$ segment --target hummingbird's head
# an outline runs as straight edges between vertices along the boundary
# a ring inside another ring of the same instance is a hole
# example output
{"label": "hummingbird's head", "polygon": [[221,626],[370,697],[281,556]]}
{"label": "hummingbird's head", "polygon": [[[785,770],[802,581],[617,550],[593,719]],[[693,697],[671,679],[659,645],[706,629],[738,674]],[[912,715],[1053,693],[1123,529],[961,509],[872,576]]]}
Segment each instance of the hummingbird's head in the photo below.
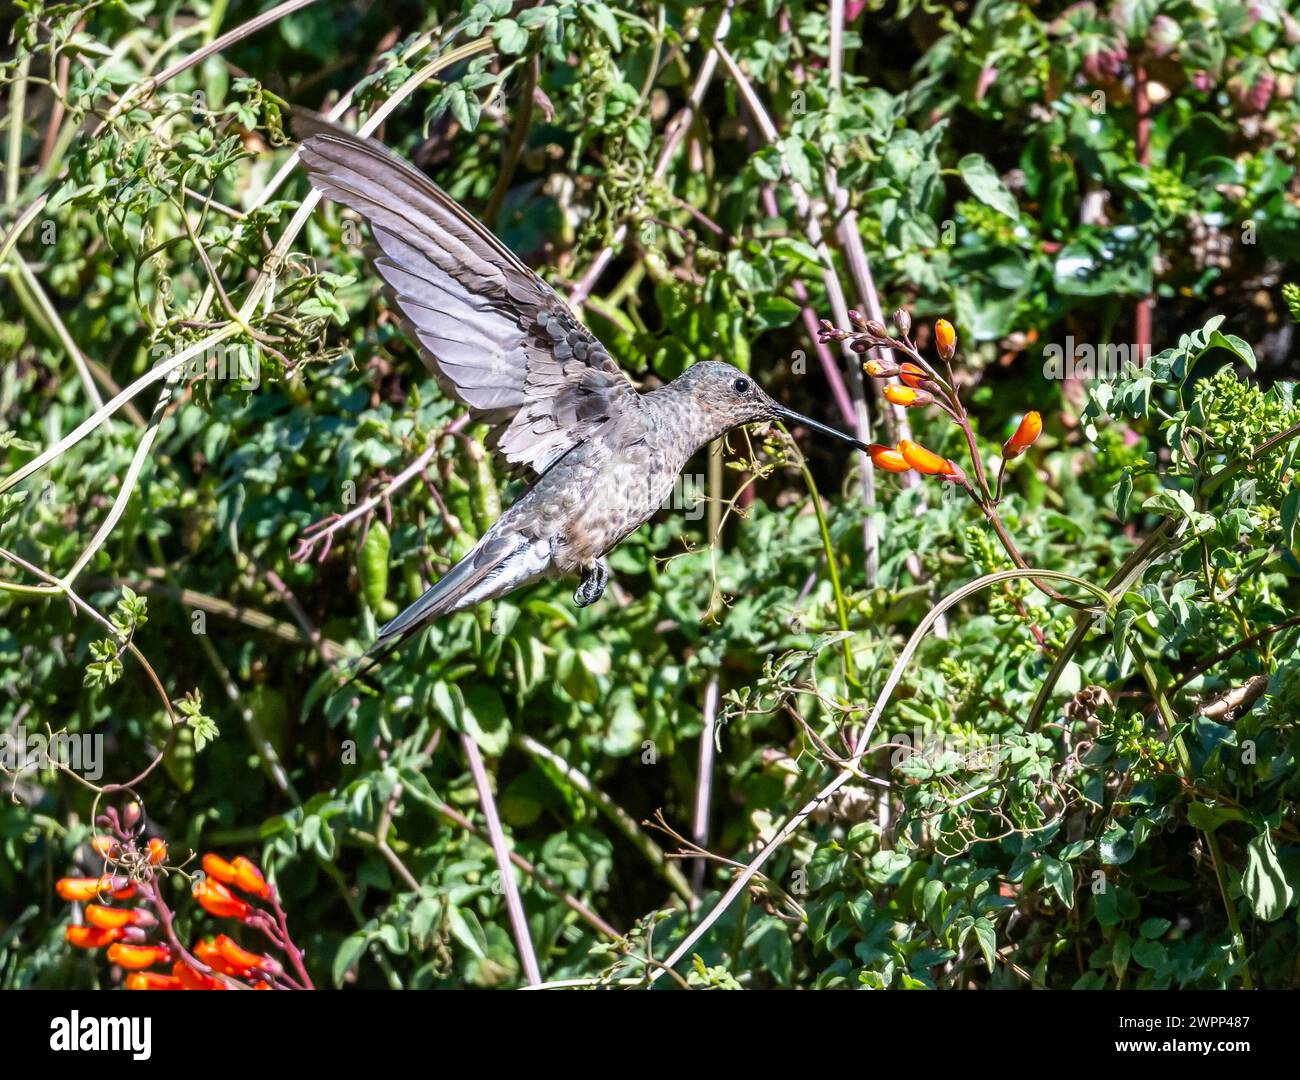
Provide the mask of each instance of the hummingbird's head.
{"label": "hummingbird's head", "polygon": [[855,438],[784,407],[771,398],[751,377],[732,365],[719,361],[705,361],[692,366],[674,382],[689,393],[699,408],[707,413],[714,422],[718,434],[749,423],[779,421],[791,426],[799,426],[848,443],[866,451],[868,446]]}

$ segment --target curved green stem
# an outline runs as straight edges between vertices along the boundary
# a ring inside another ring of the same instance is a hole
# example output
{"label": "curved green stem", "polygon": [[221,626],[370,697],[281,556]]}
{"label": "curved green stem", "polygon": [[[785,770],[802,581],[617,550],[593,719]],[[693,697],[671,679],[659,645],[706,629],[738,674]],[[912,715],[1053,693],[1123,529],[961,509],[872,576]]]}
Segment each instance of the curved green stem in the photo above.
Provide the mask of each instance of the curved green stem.
{"label": "curved green stem", "polygon": [[[848,623],[848,613],[839,576],[835,553],[817,487],[804,458],[800,453],[799,466],[811,496],[827,561],[828,570],[836,602],[837,616],[841,630],[847,634],[851,632]],[[842,640],[846,679],[855,689],[862,689],[857,677],[849,639]]]}

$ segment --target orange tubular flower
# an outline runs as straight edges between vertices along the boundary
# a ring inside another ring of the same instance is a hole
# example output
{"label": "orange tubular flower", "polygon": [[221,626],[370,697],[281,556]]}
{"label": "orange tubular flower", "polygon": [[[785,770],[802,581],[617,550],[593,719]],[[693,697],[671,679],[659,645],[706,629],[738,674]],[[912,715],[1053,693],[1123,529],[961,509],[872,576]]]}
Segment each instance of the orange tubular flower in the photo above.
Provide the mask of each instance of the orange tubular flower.
{"label": "orange tubular flower", "polygon": [[264,898],[269,897],[271,889],[258,867],[249,859],[239,855],[231,864],[235,874],[233,884],[242,891]]}
{"label": "orange tubular flower", "polygon": [[910,466],[923,474],[955,477],[961,475],[958,467],[952,462],[910,440],[902,439],[899,444],[900,454]]}
{"label": "orange tubular flower", "polygon": [[921,367],[910,362],[905,362],[900,365],[899,378],[906,386],[919,389],[924,382],[928,380],[929,376]]}
{"label": "orange tubular flower", "polygon": [[883,392],[885,397],[893,404],[905,407],[920,407],[932,403],[933,397],[930,393],[905,386],[891,384],[884,387]]}
{"label": "orange tubular flower", "polygon": [[78,948],[95,949],[114,943],[123,936],[124,932],[121,928],[109,929],[88,926],[70,925],[65,928],[65,940],[71,945]]}
{"label": "orange tubular flower", "polygon": [[96,904],[88,904],[85,910],[85,920],[93,926],[104,929],[115,929],[129,927],[149,928],[157,924],[157,919],[149,910],[142,908],[114,908]]}
{"label": "orange tubular flower", "polygon": [[102,893],[110,892],[113,881],[111,877],[100,877],[98,878],[62,878],[56,884],[56,891],[63,900],[71,902],[85,902],[94,900]]}
{"label": "orange tubular flower", "polygon": [[262,966],[264,958],[241,947],[228,936],[223,934],[218,936],[213,943],[223,960],[233,968],[237,969],[239,974],[247,974],[251,971]]}
{"label": "orange tubular flower", "polygon": [[173,975],[185,990],[223,990],[228,987],[220,980],[201,973],[182,961],[177,961],[173,966]]}
{"label": "orange tubular flower", "polygon": [[243,971],[226,960],[215,942],[202,941],[193,947],[193,953],[196,958],[215,971],[228,975],[237,976],[242,975]]}
{"label": "orange tubular flower", "polygon": [[1042,422],[1040,414],[1034,410],[1025,414],[1016,431],[1003,447],[1003,456],[1007,459],[1012,459],[1024,453],[1041,435],[1042,427]]}
{"label": "orange tubular flower", "polygon": [[946,361],[951,360],[955,353],[957,336],[952,324],[947,319],[939,319],[934,325],[934,333],[937,349],[941,358]]}
{"label": "orange tubular flower", "polygon": [[133,909],[107,907],[102,905],[91,903],[86,906],[84,914],[86,920],[91,926],[101,929],[121,929],[133,924]]}
{"label": "orange tubular flower", "polygon": [[236,872],[234,866],[219,856],[209,852],[203,856],[202,867],[208,877],[227,885],[235,883]]}
{"label": "orange tubular flower", "polygon": [[151,972],[134,972],[125,979],[125,988],[129,990],[180,990],[185,988],[177,977]]}
{"label": "orange tubular flower", "polygon": [[167,854],[167,847],[165,841],[159,838],[151,838],[148,842],[147,849],[149,862],[154,865],[158,865],[165,861]]}
{"label": "orange tubular flower", "polygon": [[248,903],[232,894],[225,886],[218,881],[207,879],[194,889],[194,895],[200,904],[208,913],[218,917],[243,919],[252,909]]}
{"label": "orange tubular flower", "polygon": [[868,453],[874,465],[885,471],[898,473],[910,471],[911,466],[897,449],[879,444],[871,444]]}
{"label": "orange tubular flower", "polygon": [[171,958],[170,950],[164,945],[133,945],[119,942],[110,946],[107,955],[109,962],[130,970],[138,970],[150,967],[156,964],[168,962]]}

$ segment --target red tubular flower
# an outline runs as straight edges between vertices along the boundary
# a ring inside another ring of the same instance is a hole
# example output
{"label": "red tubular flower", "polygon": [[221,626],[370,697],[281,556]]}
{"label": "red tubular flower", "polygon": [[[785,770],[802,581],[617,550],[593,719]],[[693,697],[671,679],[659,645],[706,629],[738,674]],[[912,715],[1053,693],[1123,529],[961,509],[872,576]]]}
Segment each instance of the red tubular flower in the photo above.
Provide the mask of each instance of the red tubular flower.
{"label": "red tubular flower", "polygon": [[180,980],[174,976],[161,974],[153,972],[134,972],[125,979],[125,989],[130,990],[180,990],[184,988]]}
{"label": "red tubular flower", "polygon": [[217,936],[213,943],[223,960],[233,968],[237,969],[238,973],[245,975],[262,966],[264,958],[243,948],[225,934]]}
{"label": "red tubular flower", "polygon": [[171,957],[169,948],[164,945],[135,945],[118,942],[110,946],[107,955],[109,961],[121,967],[133,970],[139,970],[170,961]]}
{"label": "red tubular flower", "polygon": [[258,867],[249,859],[239,856],[230,864],[235,874],[233,884],[242,891],[264,898],[269,897],[271,889]]}
{"label": "red tubular flower", "polygon": [[78,948],[93,949],[111,945],[123,936],[124,932],[121,928],[111,929],[78,925],[70,925],[65,928],[65,940],[71,945]]}
{"label": "red tubular flower", "polygon": [[1003,450],[1003,456],[1007,459],[1014,459],[1026,451],[1041,436],[1042,422],[1040,414],[1034,410],[1025,414],[1016,431],[1004,445]]}
{"label": "red tubular flower", "polygon": [[900,379],[905,385],[919,390],[923,383],[929,379],[928,373],[918,365],[910,362],[904,362],[900,366],[898,374]]}
{"label": "red tubular flower", "polygon": [[955,354],[957,335],[951,323],[945,319],[940,319],[935,322],[934,333],[937,349],[941,358],[946,361],[950,361]]}
{"label": "red tubular flower", "polygon": [[923,390],[919,390],[906,386],[891,384],[884,387],[883,392],[885,397],[893,404],[905,407],[919,407],[927,405],[933,402],[933,395]]}
{"label": "red tubular flower", "polygon": [[899,473],[909,471],[911,466],[897,449],[879,444],[871,444],[868,453],[874,465],[885,471]]}
{"label": "red tubular flower", "polygon": [[193,894],[200,904],[208,913],[218,917],[243,919],[252,909],[248,903],[232,894],[225,886],[218,881],[207,879],[196,887]]}
{"label": "red tubular flower", "polygon": [[952,462],[910,440],[902,439],[899,444],[900,454],[910,466],[925,475],[936,475],[956,478],[961,475],[961,470]]}

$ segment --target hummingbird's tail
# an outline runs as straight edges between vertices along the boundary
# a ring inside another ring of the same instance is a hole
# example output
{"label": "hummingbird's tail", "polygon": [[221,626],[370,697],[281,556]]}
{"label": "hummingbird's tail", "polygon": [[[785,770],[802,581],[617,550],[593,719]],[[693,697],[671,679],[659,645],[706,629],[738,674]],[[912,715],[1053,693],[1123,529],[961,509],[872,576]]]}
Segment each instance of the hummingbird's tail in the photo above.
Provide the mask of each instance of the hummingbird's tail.
{"label": "hummingbird's tail", "polygon": [[493,526],[470,552],[411,605],[380,629],[375,643],[362,658],[371,662],[352,678],[358,678],[372,671],[380,662],[435,619],[503,595],[544,576],[551,566],[552,554],[549,541],[531,539],[513,531],[508,532]]}

